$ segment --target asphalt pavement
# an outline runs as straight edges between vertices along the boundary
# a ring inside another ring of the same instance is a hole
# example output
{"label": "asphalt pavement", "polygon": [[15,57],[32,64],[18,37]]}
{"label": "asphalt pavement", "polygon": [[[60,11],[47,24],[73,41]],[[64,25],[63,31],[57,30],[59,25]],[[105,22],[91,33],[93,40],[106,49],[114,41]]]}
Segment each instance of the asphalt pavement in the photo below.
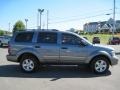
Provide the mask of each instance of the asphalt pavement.
{"label": "asphalt pavement", "polygon": [[[19,64],[13,63],[14,62],[9,62],[6,60],[7,48],[0,48],[0,90],[120,90],[120,63],[117,65],[109,68],[111,69],[105,74],[101,75],[96,75],[90,72],[89,69],[83,67],[69,66],[50,66],[44,67],[38,71],[39,72],[29,74],[21,72],[20,67],[19,69]],[[115,50],[119,52],[120,46],[115,46]],[[120,54],[116,55],[120,58]]]}

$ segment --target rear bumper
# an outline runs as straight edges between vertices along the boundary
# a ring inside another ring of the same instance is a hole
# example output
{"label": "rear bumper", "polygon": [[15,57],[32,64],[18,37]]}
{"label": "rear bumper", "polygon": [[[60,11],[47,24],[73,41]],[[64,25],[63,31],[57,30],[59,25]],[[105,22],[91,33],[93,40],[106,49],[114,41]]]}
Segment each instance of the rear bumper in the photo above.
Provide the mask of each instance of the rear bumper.
{"label": "rear bumper", "polygon": [[119,60],[119,58],[115,56],[111,58],[111,65],[117,65]]}
{"label": "rear bumper", "polygon": [[18,62],[17,59],[17,57],[12,55],[7,55],[6,57],[8,61],[14,62]]}

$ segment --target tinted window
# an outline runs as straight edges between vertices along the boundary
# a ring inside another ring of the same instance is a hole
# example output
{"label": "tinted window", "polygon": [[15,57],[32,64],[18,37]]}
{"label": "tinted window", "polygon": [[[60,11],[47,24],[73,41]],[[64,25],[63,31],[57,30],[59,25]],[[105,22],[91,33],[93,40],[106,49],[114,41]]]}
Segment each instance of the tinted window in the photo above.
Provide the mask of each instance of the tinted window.
{"label": "tinted window", "polygon": [[99,37],[95,37],[92,39],[99,39]]}
{"label": "tinted window", "polygon": [[118,37],[114,37],[113,40],[119,40],[119,38]]}
{"label": "tinted window", "polygon": [[15,41],[16,42],[32,42],[33,32],[23,32],[25,33],[20,33],[16,36]]}
{"label": "tinted window", "polygon": [[79,45],[81,41],[79,40],[81,39],[75,36],[76,35],[66,34],[62,34],[62,44],[73,45]]}
{"label": "tinted window", "polygon": [[37,39],[38,43],[43,43],[56,44],[57,42],[57,33],[44,32],[40,32],[38,36],[38,41]]}

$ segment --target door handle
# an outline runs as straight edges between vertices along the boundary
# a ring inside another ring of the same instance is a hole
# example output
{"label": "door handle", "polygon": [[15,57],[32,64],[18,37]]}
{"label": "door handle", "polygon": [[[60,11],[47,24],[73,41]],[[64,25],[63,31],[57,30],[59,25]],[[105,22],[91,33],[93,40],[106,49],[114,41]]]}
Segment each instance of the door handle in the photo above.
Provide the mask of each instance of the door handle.
{"label": "door handle", "polygon": [[61,47],[61,49],[69,49],[66,47]]}
{"label": "door handle", "polygon": [[35,46],[35,48],[40,48],[40,46]]}

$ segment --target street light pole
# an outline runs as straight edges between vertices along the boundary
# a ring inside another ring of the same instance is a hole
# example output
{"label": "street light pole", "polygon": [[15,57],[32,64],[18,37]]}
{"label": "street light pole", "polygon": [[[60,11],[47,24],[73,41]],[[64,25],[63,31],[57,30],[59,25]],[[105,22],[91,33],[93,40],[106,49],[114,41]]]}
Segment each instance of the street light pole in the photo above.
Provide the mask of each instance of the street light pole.
{"label": "street light pole", "polygon": [[26,28],[27,30],[27,25],[28,19],[25,19],[26,24]]}
{"label": "street light pole", "polygon": [[37,29],[39,29],[39,12],[37,12]]}
{"label": "street light pole", "polygon": [[47,9],[47,30],[48,30],[49,18],[49,11]]}
{"label": "street light pole", "polygon": [[38,9],[38,11],[40,14],[39,13],[40,17],[40,26],[39,27],[41,31],[41,16],[43,11],[44,13],[44,9]]}
{"label": "street light pole", "polygon": [[39,17],[40,21],[40,31],[41,29],[41,16],[42,12],[40,10],[40,19]]}
{"label": "street light pole", "polygon": [[115,0],[114,0],[113,5],[113,27],[112,34],[114,38],[114,33],[116,30],[116,28],[115,23],[116,25],[115,18],[115,12],[116,14],[115,7]]}

